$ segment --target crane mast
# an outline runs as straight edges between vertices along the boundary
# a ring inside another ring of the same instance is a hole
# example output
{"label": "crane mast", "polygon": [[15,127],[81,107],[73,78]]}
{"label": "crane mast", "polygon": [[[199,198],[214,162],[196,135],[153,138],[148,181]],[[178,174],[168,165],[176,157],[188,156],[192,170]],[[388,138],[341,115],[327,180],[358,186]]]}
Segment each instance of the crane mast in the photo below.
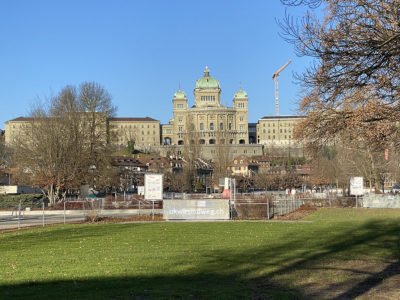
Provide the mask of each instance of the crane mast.
{"label": "crane mast", "polygon": [[290,60],[281,67],[273,74],[272,79],[274,80],[275,94],[275,108],[276,116],[279,116],[279,84],[278,79],[279,75],[291,62],[291,60]]}

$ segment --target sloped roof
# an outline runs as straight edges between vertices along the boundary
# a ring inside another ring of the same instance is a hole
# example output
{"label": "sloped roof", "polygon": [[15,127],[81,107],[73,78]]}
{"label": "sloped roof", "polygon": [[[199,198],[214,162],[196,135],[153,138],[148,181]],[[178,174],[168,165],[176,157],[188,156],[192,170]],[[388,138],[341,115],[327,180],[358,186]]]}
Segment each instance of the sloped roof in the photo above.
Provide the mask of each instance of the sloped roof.
{"label": "sloped roof", "polygon": [[115,117],[113,118],[109,118],[109,121],[118,122],[136,121],[139,122],[158,122],[160,121],[149,117]]}

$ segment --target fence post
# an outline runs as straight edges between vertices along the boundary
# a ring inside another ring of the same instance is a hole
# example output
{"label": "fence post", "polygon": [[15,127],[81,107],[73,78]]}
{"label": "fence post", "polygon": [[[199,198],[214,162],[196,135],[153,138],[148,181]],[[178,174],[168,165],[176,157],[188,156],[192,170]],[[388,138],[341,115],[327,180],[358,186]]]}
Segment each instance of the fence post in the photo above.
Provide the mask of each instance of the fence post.
{"label": "fence post", "polygon": [[66,223],[66,203],[65,198],[63,202],[64,202],[64,226]]}
{"label": "fence post", "polygon": [[267,220],[271,219],[270,218],[269,204],[269,200],[267,198]]}
{"label": "fence post", "polygon": [[44,202],[42,202],[42,227],[46,226],[45,225],[45,221],[44,210]]}
{"label": "fence post", "polygon": [[21,211],[21,200],[18,206],[18,212],[17,216],[18,220],[18,229],[20,229],[20,225]]}

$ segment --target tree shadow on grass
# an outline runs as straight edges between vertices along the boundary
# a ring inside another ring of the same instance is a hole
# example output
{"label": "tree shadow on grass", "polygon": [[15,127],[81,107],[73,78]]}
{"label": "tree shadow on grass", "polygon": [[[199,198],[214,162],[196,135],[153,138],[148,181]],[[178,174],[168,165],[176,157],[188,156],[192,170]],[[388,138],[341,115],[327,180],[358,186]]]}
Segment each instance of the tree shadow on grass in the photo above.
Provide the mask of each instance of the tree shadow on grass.
{"label": "tree shadow on grass", "polygon": [[[282,241],[273,245],[265,244],[255,247],[246,247],[245,251],[239,247],[228,252],[222,250],[206,251],[199,262],[193,262],[191,268],[182,273],[160,269],[157,275],[149,276],[129,276],[107,277],[73,280],[59,280],[44,282],[33,281],[21,284],[0,286],[0,294],[6,299],[349,299],[365,295],[372,289],[394,276],[399,274],[400,268],[399,260],[400,226],[397,222],[373,221],[342,231],[334,239],[324,238],[313,240],[313,236],[324,236],[326,228],[316,228],[312,233],[298,231],[294,237],[292,232],[282,237]],[[378,256],[389,260],[382,270],[360,270],[356,264],[350,268],[345,264],[346,259],[352,260],[365,259],[371,251],[386,252]],[[314,278],[319,286],[318,290],[313,289],[309,285],[296,283],[296,275],[311,276],[314,272],[322,278]],[[345,272],[346,276],[339,282],[328,276],[332,270]],[[182,261],[178,259],[175,263],[177,268]],[[334,268],[328,263],[335,262]]]}

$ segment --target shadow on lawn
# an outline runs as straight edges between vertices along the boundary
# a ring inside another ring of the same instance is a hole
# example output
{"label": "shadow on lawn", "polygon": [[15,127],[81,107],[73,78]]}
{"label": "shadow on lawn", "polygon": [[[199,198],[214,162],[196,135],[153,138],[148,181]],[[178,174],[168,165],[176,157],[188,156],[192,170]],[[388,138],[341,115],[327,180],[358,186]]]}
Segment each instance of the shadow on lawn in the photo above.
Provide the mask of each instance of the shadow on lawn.
{"label": "shadow on lawn", "polygon": [[[224,251],[209,251],[200,263],[193,262],[193,267],[184,275],[164,275],[149,277],[107,277],[73,281],[35,282],[0,287],[0,294],[7,299],[244,299],[350,299],[365,295],[384,281],[400,273],[400,224],[394,221],[373,221],[347,230],[333,240],[321,238],[315,243],[311,237],[324,235],[327,228],[315,230],[312,234],[299,232],[294,237],[290,235],[289,242],[282,242],[275,246],[264,245],[245,250],[238,249],[228,253]],[[343,262],[348,254],[350,259],[358,260],[357,252],[362,257],[372,250],[386,252],[386,257],[390,257],[391,261],[387,263],[385,268],[378,270],[360,270],[357,265],[350,268],[336,264],[334,268],[329,265],[330,261]],[[322,290],[308,289],[307,285],[301,285],[295,289],[285,277],[289,274],[307,274],[320,271],[322,276],[332,270],[345,272],[347,277],[339,284],[332,278],[322,278]],[[160,274],[169,274],[164,270],[160,270]]]}

